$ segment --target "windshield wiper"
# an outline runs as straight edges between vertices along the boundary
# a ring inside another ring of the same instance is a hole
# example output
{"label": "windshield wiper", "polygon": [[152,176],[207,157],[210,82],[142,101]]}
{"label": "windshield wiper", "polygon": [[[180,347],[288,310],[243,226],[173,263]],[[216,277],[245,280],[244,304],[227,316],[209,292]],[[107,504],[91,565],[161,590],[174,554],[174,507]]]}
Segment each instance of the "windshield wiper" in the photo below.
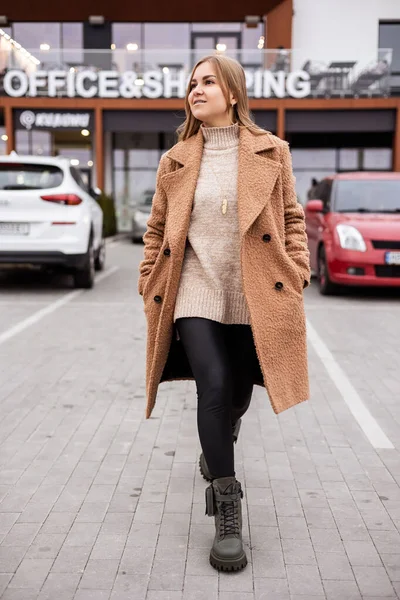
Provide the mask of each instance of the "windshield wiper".
{"label": "windshield wiper", "polygon": [[339,211],[339,212],[344,213],[349,213],[347,212],[354,213],[362,213],[377,212],[375,211],[371,211],[371,210],[367,208],[359,207],[360,208],[344,209]]}
{"label": "windshield wiper", "polygon": [[370,209],[361,207],[359,208],[349,209],[345,209],[338,212],[343,213],[382,213],[386,214],[395,213],[400,213],[400,208],[386,209]]}
{"label": "windshield wiper", "polygon": [[21,184],[22,185],[7,185],[2,188],[4,190],[32,190],[43,189],[39,187],[38,187]]}

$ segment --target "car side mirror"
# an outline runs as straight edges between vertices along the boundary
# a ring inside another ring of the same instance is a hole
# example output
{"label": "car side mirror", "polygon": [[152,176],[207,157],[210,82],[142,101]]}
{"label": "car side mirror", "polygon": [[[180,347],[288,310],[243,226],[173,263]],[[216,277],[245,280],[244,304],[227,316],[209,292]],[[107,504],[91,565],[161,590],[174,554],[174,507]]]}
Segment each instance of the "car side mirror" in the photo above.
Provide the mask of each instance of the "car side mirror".
{"label": "car side mirror", "polygon": [[306,205],[306,211],[309,212],[316,213],[325,211],[324,210],[324,206],[322,200],[309,200]]}
{"label": "car side mirror", "polygon": [[100,188],[96,187],[92,188],[90,188],[89,192],[91,196],[95,199],[96,199],[101,196],[102,192],[102,191]]}

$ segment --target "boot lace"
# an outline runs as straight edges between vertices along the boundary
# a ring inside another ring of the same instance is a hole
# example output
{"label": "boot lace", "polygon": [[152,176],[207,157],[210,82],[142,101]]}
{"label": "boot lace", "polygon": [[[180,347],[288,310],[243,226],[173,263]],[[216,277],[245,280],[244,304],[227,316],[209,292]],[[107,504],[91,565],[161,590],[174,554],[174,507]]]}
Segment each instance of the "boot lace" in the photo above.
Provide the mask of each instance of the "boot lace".
{"label": "boot lace", "polygon": [[220,523],[220,529],[219,533],[222,538],[228,535],[239,535],[239,522],[237,506],[237,501],[222,501],[219,506],[220,518],[219,525]]}

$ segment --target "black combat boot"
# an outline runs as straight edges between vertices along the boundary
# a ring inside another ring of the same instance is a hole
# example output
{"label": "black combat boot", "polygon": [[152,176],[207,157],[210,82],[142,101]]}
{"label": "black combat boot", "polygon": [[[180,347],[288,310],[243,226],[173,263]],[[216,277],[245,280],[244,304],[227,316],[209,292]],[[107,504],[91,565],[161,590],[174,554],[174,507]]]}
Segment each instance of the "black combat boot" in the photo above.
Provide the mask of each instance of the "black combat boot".
{"label": "black combat boot", "polygon": [[[206,481],[211,481],[215,478],[210,472],[203,453],[201,453],[199,460],[199,466],[200,472],[203,477]],[[238,442],[237,441],[241,424],[241,418],[236,423],[232,428],[232,434],[234,443]]]}
{"label": "black combat boot", "polygon": [[247,558],[242,542],[242,519],[241,500],[243,496],[240,482],[237,481],[235,477],[225,477],[215,479],[206,490],[206,514],[215,517],[215,525],[216,531],[214,540],[210,555],[210,563],[215,569],[225,571],[237,571],[243,569],[247,564]]}

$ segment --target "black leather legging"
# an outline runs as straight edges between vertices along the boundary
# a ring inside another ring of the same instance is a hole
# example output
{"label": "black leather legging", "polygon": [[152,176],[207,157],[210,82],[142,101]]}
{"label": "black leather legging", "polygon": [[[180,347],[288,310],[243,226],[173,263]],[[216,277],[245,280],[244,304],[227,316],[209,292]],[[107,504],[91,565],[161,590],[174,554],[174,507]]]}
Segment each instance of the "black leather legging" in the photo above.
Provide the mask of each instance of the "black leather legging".
{"label": "black leather legging", "polygon": [[253,387],[253,375],[256,353],[250,325],[228,325],[202,318],[192,317],[176,319],[176,326],[196,382],[198,402],[197,419],[200,442],[210,472],[216,477],[235,476],[232,432],[232,426],[248,409],[251,399]]}

